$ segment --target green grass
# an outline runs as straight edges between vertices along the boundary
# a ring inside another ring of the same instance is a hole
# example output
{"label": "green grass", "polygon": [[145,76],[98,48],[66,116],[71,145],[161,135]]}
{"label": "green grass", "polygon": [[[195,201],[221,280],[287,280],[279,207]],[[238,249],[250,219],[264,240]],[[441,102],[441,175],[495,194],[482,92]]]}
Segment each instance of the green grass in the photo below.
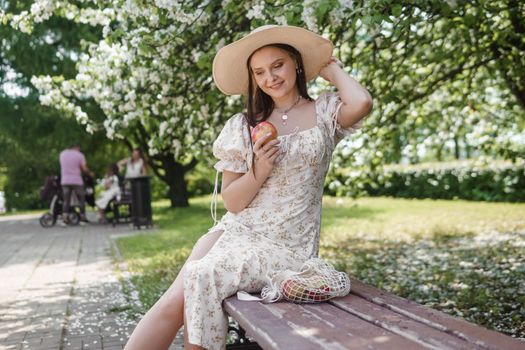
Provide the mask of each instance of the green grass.
{"label": "green grass", "polygon": [[[147,308],[153,304],[175,278],[198,238],[205,233],[214,224],[210,217],[209,200],[208,196],[190,200],[191,206],[187,208],[169,208],[169,201],[154,202],[154,223],[161,228],[154,233],[150,233],[118,239],[117,244],[133,275],[132,280],[133,284],[139,289],[141,301]],[[223,215],[224,210],[221,206],[218,211],[218,215]]]}
{"label": "green grass", "polygon": [[14,216],[19,215],[32,214],[36,214],[40,213],[41,214],[45,213],[46,209],[31,209],[29,210],[18,210],[14,211],[10,210],[5,213],[0,214],[0,217]]}
{"label": "green grass", "polygon": [[[525,338],[525,204],[494,203],[438,200],[416,200],[381,198],[365,198],[357,199],[325,197],[324,202],[320,255],[341,270],[358,279],[412,300],[517,337]],[[168,202],[156,202],[154,208],[154,222],[160,227],[159,231],[119,239],[117,243],[133,274],[132,281],[138,289],[145,308],[149,308],[173,281],[196,240],[212,226],[209,209],[209,196],[191,199],[191,207],[171,209]],[[219,205],[219,218],[225,210]]]}
{"label": "green grass", "polygon": [[380,239],[409,241],[420,238],[430,238],[434,236],[472,234],[495,230],[501,232],[513,232],[525,230],[525,204],[476,202],[467,201],[398,199],[382,197],[374,197],[357,199],[325,197],[324,204],[322,232],[322,241],[327,242],[335,242],[348,239],[355,236]]}

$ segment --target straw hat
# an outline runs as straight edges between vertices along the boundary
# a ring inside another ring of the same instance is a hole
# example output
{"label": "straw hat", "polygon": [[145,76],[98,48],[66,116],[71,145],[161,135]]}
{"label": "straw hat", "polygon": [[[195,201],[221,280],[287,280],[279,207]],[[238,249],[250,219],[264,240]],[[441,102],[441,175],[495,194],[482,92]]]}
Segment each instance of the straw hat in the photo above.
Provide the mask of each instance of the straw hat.
{"label": "straw hat", "polygon": [[292,26],[267,25],[254,29],[251,33],[240,39],[220,49],[216,55],[213,62],[213,78],[217,86],[224,94],[231,95],[247,95],[248,85],[248,73],[246,65],[248,58],[254,51],[263,46],[275,43],[281,43],[291,45],[301,53],[302,57],[307,81],[316,77],[323,66],[328,63],[332,54],[333,46],[331,42],[321,36],[303,28]]}

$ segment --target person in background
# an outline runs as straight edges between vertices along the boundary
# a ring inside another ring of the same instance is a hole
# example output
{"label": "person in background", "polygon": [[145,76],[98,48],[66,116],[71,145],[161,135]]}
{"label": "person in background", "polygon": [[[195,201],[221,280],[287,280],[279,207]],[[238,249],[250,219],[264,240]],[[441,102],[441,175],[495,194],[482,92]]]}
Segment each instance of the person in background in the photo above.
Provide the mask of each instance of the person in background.
{"label": "person in background", "polygon": [[60,154],[59,159],[61,171],[61,183],[63,194],[63,221],[60,226],[66,227],[69,222],[69,218],[68,214],[70,210],[72,193],[75,193],[79,203],[80,213],[80,224],[87,222],[85,211],[85,196],[83,180],[81,176],[82,172],[94,178],[94,173],[88,168],[84,154],[80,150],[80,143],[74,143],[70,148],[63,150]]}
{"label": "person in background", "polygon": [[125,177],[126,179],[138,177],[147,175],[147,165],[141,152],[140,148],[135,148],[132,152],[131,157],[125,158],[117,162],[118,167],[122,171],[125,167]]}
{"label": "person in background", "polygon": [[119,177],[118,179],[119,168],[116,163],[111,163],[107,168],[106,176],[104,177],[103,182],[104,191],[101,196],[101,197],[96,200],[96,205],[98,209],[100,223],[106,223],[105,210],[112,199],[120,195]]}

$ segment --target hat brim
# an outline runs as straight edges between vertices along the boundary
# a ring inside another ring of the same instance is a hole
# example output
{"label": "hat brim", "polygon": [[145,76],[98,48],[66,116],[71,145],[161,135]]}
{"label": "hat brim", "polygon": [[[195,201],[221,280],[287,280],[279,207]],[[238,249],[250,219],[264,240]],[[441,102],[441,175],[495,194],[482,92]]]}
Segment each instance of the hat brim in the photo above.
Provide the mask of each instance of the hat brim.
{"label": "hat brim", "polygon": [[316,77],[323,66],[328,63],[332,55],[333,47],[332,42],[321,36],[303,28],[291,26],[268,26],[268,28],[253,32],[235,42],[225,46],[219,50],[214,59],[213,64],[213,78],[220,91],[228,95],[246,95],[248,88],[248,79],[249,77],[246,63],[250,55],[256,50],[266,45],[277,43],[281,43],[291,45],[300,52],[303,60],[304,68],[307,81]]}

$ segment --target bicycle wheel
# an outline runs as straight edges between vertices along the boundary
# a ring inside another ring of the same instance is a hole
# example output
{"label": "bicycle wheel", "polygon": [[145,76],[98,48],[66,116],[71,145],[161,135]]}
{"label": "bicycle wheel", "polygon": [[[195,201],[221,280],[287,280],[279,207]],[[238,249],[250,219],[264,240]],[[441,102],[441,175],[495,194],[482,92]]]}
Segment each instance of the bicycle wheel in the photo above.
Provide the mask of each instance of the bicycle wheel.
{"label": "bicycle wheel", "polygon": [[49,213],[46,213],[42,215],[39,220],[41,226],[46,228],[54,226],[56,222],[56,217]]}
{"label": "bicycle wheel", "polygon": [[69,220],[68,224],[74,226],[78,225],[80,221],[80,216],[78,212],[74,211],[72,212],[70,212],[68,216]]}

